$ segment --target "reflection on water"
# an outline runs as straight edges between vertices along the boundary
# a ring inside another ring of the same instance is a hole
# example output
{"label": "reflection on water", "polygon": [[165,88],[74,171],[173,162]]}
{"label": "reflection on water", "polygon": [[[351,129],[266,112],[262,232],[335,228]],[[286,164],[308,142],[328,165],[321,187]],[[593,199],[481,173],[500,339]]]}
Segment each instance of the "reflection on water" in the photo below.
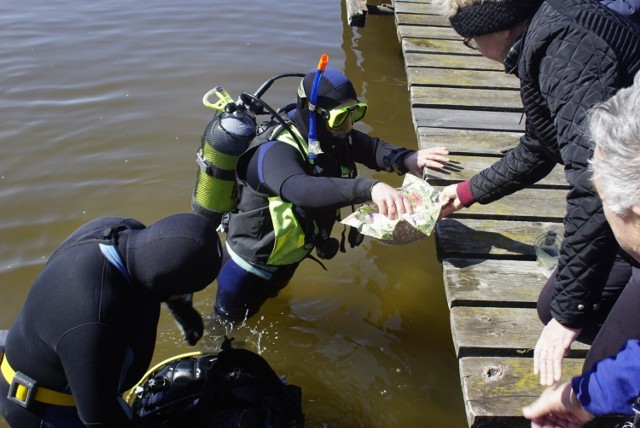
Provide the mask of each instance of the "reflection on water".
{"label": "reflection on water", "polygon": [[[102,215],[126,215],[148,223],[171,213],[188,211],[196,175],[195,151],[212,112],[201,105],[202,94],[220,84],[235,98],[241,90],[254,92],[266,78],[285,72],[303,72],[315,66],[321,53],[328,53],[331,65],[349,74],[362,99],[371,105],[367,117],[358,127],[397,144],[415,147],[416,139],[410,115],[405,74],[392,16],[369,16],[366,29],[346,28],[339,1],[307,2],[248,0],[240,3],[199,0],[139,2],[106,1],[89,3],[55,0],[41,4],[0,2],[0,80],[3,94],[0,98],[0,207],[0,328],[9,328],[24,301],[30,285],[57,244],[80,224]],[[302,386],[307,426],[402,426],[455,427],[466,425],[439,266],[432,238],[403,247],[389,247],[370,240],[326,263],[327,272],[311,260],[303,263],[290,284],[255,317],[232,329],[208,319],[209,330],[197,349],[216,351],[225,333],[235,337],[235,344],[260,352],[287,381]],[[170,315],[162,311],[155,362],[191,349],[183,343]],[[265,100],[277,107],[293,100],[297,82],[283,79],[265,94]],[[204,314],[211,314],[216,284],[195,296],[198,309]],[[399,185],[402,178],[363,170],[359,173]]]}

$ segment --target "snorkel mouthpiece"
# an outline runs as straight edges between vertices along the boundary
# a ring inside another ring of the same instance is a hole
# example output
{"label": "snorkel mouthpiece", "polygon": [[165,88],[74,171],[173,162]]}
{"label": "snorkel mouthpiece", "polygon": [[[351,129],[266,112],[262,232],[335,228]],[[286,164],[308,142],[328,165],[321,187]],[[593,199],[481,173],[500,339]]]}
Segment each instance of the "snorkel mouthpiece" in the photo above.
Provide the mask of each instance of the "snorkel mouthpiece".
{"label": "snorkel mouthpiece", "polygon": [[318,88],[323,74],[329,60],[328,54],[322,54],[319,61],[315,74],[309,99],[309,107],[310,111],[309,118],[309,134],[308,138],[309,142],[308,144],[309,148],[309,160],[314,164],[317,155],[323,153],[320,147],[319,141],[317,139],[316,129],[317,123],[317,114],[315,111],[317,106]]}

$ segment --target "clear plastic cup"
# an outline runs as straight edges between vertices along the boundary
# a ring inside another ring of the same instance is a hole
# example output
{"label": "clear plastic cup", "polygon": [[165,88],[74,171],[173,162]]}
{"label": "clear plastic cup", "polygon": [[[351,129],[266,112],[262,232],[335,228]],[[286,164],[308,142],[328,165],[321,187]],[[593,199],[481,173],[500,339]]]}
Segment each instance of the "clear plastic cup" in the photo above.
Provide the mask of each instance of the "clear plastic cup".
{"label": "clear plastic cup", "polygon": [[551,230],[537,237],[534,243],[537,260],[538,265],[549,271],[553,270],[557,264],[559,256],[561,241],[556,231]]}

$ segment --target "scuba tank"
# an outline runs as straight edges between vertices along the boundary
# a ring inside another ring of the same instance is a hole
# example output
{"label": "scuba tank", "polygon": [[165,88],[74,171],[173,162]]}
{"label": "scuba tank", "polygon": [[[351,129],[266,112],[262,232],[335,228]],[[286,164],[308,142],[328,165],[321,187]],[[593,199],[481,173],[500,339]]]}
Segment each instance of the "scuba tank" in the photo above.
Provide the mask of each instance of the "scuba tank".
{"label": "scuba tank", "polygon": [[[235,179],[235,167],[237,159],[247,148],[255,134],[256,122],[254,116],[242,106],[234,103],[227,92],[223,88],[218,86],[207,93],[203,98],[204,105],[218,110],[207,126],[201,141],[201,145],[195,158],[199,168],[192,200],[192,209],[194,213],[206,217],[218,226],[224,213],[229,211],[235,207],[237,198],[237,187]],[[219,101],[215,103],[210,103],[209,98],[212,94],[218,95]]]}
{"label": "scuba tank", "polygon": [[[304,77],[303,73],[286,73],[274,77],[265,82],[254,94],[242,92],[238,101],[234,102],[227,92],[221,86],[217,86],[203,96],[204,105],[217,111],[207,126],[201,140],[201,145],[196,154],[196,161],[199,167],[192,199],[192,211],[209,219],[216,227],[220,225],[223,215],[234,209],[237,203],[238,194],[235,171],[236,163],[240,155],[246,150],[258,131],[256,115],[266,114],[265,109],[271,114],[272,118],[284,123],[280,115],[264,102],[260,98],[273,83],[274,81],[283,77]],[[209,99],[214,95],[219,98],[215,103]]]}

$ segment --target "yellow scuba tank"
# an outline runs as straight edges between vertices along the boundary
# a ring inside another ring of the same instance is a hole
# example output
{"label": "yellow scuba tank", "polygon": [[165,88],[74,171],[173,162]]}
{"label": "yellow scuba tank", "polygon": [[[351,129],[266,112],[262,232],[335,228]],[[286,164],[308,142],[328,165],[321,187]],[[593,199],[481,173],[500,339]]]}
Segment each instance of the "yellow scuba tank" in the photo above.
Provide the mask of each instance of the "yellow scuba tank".
{"label": "yellow scuba tank", "polygon": [[[196,156],[196,161],[199,167],[194,192],[192,198],[192,211],[209,219],[217,226],[220,224],[223,214],[235,208],[237,201],[237,187],[235,178],[235,168],[238,157],[245,151],[255,135],[256,121],[253,115],[240,103],[234,103],[230,96],[222,87],[218,86],[206,93],[203,98],[203,105],[218,110],[207,126],[202,138],[200,147]],[[217,95],[218,101],[213,103],[208,99],[213,95]]]}

